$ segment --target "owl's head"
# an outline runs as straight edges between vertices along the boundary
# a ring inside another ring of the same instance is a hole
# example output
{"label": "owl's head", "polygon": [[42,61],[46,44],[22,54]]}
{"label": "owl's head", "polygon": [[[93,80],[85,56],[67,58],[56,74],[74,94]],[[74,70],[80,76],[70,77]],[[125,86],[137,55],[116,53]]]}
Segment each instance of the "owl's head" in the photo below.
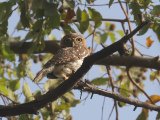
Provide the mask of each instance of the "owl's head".
{"label": "owl's head", "polygon": [[76,33],[72,33],[65,35],[61,40],[60,44],[62,48],[69,47],[81,46],[86,47],[86,41],[84,37],[80,34]]}

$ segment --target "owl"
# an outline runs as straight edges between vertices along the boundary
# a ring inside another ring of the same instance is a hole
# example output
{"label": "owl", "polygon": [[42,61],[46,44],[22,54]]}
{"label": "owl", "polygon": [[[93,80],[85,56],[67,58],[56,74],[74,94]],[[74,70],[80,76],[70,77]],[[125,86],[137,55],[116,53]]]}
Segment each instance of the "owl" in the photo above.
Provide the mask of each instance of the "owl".
{"label": "owl", "polygon": [[41,71],[39,71],[34,79],[34,82],[39,82],[44,76],[48,76],[49,78],[53,78],[55,77],[62,80],[67,80],[72,74],[76,72],[78,68],[82,65],[84,58],[90,55],[90,49],[86,47],[86,42],[83,36],[77,33],[71,33],[67,35],[66,35],[61,39],[60,44],[60,48],[54,56],[46,63]]}

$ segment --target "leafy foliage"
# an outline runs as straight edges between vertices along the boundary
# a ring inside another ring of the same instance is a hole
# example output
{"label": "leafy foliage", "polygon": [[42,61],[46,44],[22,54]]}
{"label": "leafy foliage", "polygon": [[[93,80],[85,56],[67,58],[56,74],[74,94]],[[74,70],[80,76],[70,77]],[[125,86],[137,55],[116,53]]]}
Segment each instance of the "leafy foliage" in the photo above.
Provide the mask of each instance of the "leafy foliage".
{"label": "leafy foliage", "polygon": [[96,78],[90,82],[94,84],[94,85],[98,85],[98,86],[102,85],[106,85],[108,80],[108,78]]}
{"label": "leafy foliage", "polygon": [[[119,19],[113,20],[104,18],[105,12],[100,11],[101,5],[95,0],[88,0],[84,2],[83,0],[60,0],[62,1],[55,0],[4,0],[4,2],[0,2],[0,97],[6,99],[5,105],[12,105],[16,103],[28,102],[38,98],[41,95],[51,89],[53,89],[59,85],[61,81],[53,80],[46,80],[45,82],[37,85],[42,89],[35,89],[38,86],[30,82],[34,77],[34,73],[33,71],[35,63],[44,64],[48,58],[49,54],[34,55],[33,51],[43,50],[45,46],[45,39],[52,38],[56,39],[57,36],[55,31],[66,33],[78,31],[88,37],[92,36],[93,38],[91,47],[93,48],[102,44],[106,47],[109,43],[113,43],[126,34],[127,34],[127,30],[122,30],[127,26],[123,26],[126,21],[119,21]],[[145,20],[151,20],[152,22],[141,30],[138,35],[141,36],[147,33],[148,30],[152,30],[157,36],[158,41],[160,41],[160,5],[154,3],[154,1],[148,0],[125,0],[129,10],[128,12],[130,20],[138,25],[142,23]],[[50,103],[45,107],[41,109],[39,115],[21,115],[13,118],[21,120],[28,119],[33,119],[38,120],[43,119],[47,120],[51,119],[56,120],[60,117],[67,120],[71,120],[72,118],[70,111],[71,107],[74,107],[81,102],[75,98],[74,94],[70,91],[58,99],[57,101]],[[114,85],[117,93],[125,97],[136,97],[141,93],[129,80],[125,69],[121,67],[114,68],[119,71],[114,78]],[[9,44],[12,42],[27,42],[32,40],[33,44],[25,54],[16,54],[11,51]],[[132,67],[131,72],[132,77],[143,89],[146,78],[147,69],[137,68]],[[99,87],[103,87],[107,85],[111,88],[108,76],[106,77],[96,77],[90,82]],[[144,120],[148,118],[148,110],[142,108],[142,111],[136,120]],[[13,33],[9,32],[12,26],[10,20],[15,14],[18,19],[16,22],[16,26]],[[153,81],[159,78],[160,73],[156,71],[152,71],[150,74],[150,80]],[[110,6],[106,10],[111,8],[118,3],[114,0],[110,0],[105,3],[105,6]],[[146,46],[150,48],[153,42],[150,36],[146,38]],[[159,96],[150,96],[155,102],[159,102]],[[124,28],[120,29],[114,21],[120,22]],[[125,103],[118,103],[121,108],[126,105]],[[22,101],[21,95],[26,100]],[[160,116],[158,112],[157,119]],[[29,77],[29,81],[25,80]],[[106,70],[102,71],[106,73]]]}

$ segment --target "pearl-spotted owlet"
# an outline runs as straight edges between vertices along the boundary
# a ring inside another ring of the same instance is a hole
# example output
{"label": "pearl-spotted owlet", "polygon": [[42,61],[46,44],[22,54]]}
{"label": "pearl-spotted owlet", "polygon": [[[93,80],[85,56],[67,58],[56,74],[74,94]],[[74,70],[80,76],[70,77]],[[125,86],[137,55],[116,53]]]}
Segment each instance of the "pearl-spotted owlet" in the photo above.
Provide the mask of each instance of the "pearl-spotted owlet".
{"label": "pearl-spotted owlet", "polygon": [[77,33],[70,33],[72,34],[65,35],[61,40],[60,44],[60,48],[54,56],[46,63],[41,71],[39,71],[34,79],[35,82],[39,82],[43,77],[48,76],[48,77],[52,75],[53,76],[57,77],[58,79],[67,80],[72,74],[76,72],[78,68],[82,65],[84,58],[90,55],[90,49],[88,49],[86,45],[86,41],[83,36]]}

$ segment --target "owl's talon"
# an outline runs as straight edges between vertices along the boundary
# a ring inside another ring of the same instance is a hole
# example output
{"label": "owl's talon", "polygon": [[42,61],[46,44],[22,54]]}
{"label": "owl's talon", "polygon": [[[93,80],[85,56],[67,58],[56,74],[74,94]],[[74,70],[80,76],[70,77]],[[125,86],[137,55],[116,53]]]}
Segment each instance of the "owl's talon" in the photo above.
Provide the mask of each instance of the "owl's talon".
{"label": "owl's talon", "polygon": [[82,88],[80,91],[80,100],[82,97]]}

